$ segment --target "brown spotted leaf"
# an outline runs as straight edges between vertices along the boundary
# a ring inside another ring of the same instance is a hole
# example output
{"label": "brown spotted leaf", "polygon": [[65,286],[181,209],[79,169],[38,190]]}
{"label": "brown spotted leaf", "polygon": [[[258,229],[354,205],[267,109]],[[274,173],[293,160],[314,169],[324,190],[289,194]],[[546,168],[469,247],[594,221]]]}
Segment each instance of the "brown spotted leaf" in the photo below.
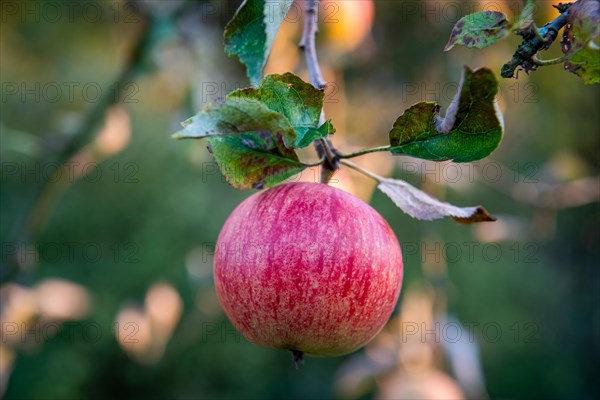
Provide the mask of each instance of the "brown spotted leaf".
{"label": "brown spotted leaf", "polygon": [[569,9],[567,23],[564,30],[561,45],[563,52],[567,55],[572,55],[583,49],[593,40],[600,35],[600,1],[596,0],[579,0],[572,5]]}
{"label": "brown spotted leaf", "polygon": [[590,45],[575,54],[565,63],[565,69],[581,77],[586,85],[596,84],[600,83],[600,49]]}
{"label": "brown spotted leaf", "polygon": [[273,136],[268,132],[255,132],[237,135],[208,137],[211,152],[223,175],[231,186],[240,189],[271,187],[304,170],[307,166],[299,161],[298,157],[294,150],[289,149],[284,145],[281,135]]}
{"label": "brown spotted leaf", "polygon": [[455,24],[449,40],[444,49],[448,51],[457,44],[463,45],[469,47],[483,48],[493,44],[508,34],[509,23],[504,13],[493,11],[485,11],[471,14],[463,17]]}

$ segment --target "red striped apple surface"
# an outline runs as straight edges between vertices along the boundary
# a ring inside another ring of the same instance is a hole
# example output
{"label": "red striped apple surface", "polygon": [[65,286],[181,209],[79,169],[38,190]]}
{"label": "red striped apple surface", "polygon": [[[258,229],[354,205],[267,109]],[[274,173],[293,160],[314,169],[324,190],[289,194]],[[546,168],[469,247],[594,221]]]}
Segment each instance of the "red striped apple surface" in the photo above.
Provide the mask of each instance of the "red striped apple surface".
{"label": "red striped apple surface", "polygon": [[288,183],[254,194],[239,205],[228,218],[219,236],[215,251],[214,274],[217,295],[225,312],[235,327],[250,341],[261,346],[290,350],[297,354],[335,356],[349,353],[366,344],[381,330],[393,311],[402,284],[403,266],[400,246],[388,223],[369,205],[348,193],[324,184],[312,183]]}

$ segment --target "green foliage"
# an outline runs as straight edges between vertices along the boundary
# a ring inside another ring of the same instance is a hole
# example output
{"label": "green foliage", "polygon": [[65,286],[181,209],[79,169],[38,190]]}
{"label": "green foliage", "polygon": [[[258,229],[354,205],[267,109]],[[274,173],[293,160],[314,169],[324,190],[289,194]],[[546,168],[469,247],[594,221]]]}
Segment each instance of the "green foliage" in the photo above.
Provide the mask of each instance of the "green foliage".
{"label": "green foliage", "polygon": [[210,150],[222,173],[230,185],[238,189],[244,189],[270,187],[304,170],[308,166],[300,163],[295,151],[287,148],[284,144],[281,135],[272,136],[271,133],[259,131],[237,135],[209,138]]}
{"label": "green foliage", "polygon": [[466,67],[457,93],[444,118],[439,117],[439,104],[431,102],[424,102],[414,105],[398,118],[389,134],[392,154],[401,154],[436,161],[453,160],[457,162],[468,162],[482,159],[491,153],[500,143],[503,132],[503,123],[494,101],[498,90],[498,83],[492,72],[488,69],[484,68],[473,71]]}
{"label": "green foliage", "polygon": [[483,48],[495,43],[500,39],[505,37],[508,33],[509,22],[503,13],[495,11],[487,11],[471,14],[463,17],[455,24],[449,40],[444,49],[446,51],[450,50],[456,44],[460,44],[469,47]]}
{"label": "green foliage", "polygon": [[262,79],[264,69],[278,30],[293,1],[291,0],[245,0],[239,8],[233,18],[226,27],[224,34],[225,50],[229,55],[237,55],[247,69],[247,74],[252,84],[257,85]]}
{"label": "green foliage", "polygon": [[235,91],[228,95],[223,102],[208,105],[195,116],[182,123],[184,128],[172,136],[177,139],[194,138],[208,138],[211,152],[228,183],[239,189],[270,187],[305,169],[307,165],[300,162],[294,149],[308,146],[316,139],[327,136],[335,131],[330,121],[318,126],[325,93],[290,73],[282,75],[268,75],[258,88],[249,88]]}
{"label": "green foliage", "polygon": [[334,134],[336,131],[331,122],[331,120],[327,120],[327,121],[317,128],[309,128],[301,137],[300,134],[296,142],[296,147],[301,148],[309,146],[312,142],[319,139],[324,138],[331,134]]}
{"label": "green foliage", "polygon": [[302,148],[307,146],[313,141],[309,139],[315,136],[308,131],[317,127],[319,122],[321,111],[323,106],[324,92],[303,81],[293,74],[287,73],[282,75],[270,75],[266,77],[258,89],[251,88],[235,91],[228,95],[228,99],[255,100],[263,104],[270,109],[284,116],[293,128],[297,136],[295,140],[290,142],[286,141],[288,147]]}
{"label": "green foliage", "polygon": [[194,138],[205,138],[213,136],[218,136],[257,132],[268,133],[272,136],[280,135],[287,146],[291,147],[296,139],[296,134],[289,122],[283,115],[270,109],[263,103],[248,98],[228,97],[224,102],[207,104],[198,114],[182,123],[184,129],[174,134],[173,138],[179,139]]}
{"label": "green foliage", "polygon": [[[173,136],[177,138],[208,138],[209,149],[228,183],[239,189],[270,187],[277,184],[308,167],[300,161],[294,149],[304,147],[335,132],[331,120],[319,125],[323,107],[323,92],[290,73],[266,76],[259,86],[235,91],[227,96],[224,102],[208,105],[195,116],[183,123],[184,129]],[[403,154],[435,161],[450,160],[466,162],[482,159],[497,148],[502,136],[502,119],[494,103],[499,84],[489,70],[481,69],[474,72],[465,68],[459,89],[444,118],[439,115],[439,106],[435,103],[419,103],[410,108],[398,119],[389,135],[391,154]],[[277,30],[290,5],[288,1],[277,5],[268,1],[247,0],[240,7],[225,31],[225,46],[228,54],[237,54],[246,67],[251,81],[255,86],[259,81]],[[461,209],[438,201],[402,181],[389,181],[380,184],[380,189],[390,196],[399,207],[415,218],[429,220],[451,215],[463,223],[493,220],[483,208]],[[486,12],[463,18],[456,26],[447,49],[458,43],[483,48],[505,35],[509,23],[503,14],[496,12]],[[532,7],[529,3],[518,23],[524,27],[531,19]]]}

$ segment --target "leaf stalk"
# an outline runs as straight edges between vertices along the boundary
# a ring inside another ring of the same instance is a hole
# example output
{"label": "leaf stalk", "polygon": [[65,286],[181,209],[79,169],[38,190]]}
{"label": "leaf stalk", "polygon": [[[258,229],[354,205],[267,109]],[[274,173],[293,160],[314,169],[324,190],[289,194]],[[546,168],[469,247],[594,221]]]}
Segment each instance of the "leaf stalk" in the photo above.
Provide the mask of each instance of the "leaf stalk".
{"label": "leaf stalk", "polygon": [[390,151],[391,147],[390,145],[384,145],[386,146],[381,146],[373,148],[366,149],[355,152],[344,154],[338,153],[338,157],[341,159],[345,159],[352,158],[372,153]]}

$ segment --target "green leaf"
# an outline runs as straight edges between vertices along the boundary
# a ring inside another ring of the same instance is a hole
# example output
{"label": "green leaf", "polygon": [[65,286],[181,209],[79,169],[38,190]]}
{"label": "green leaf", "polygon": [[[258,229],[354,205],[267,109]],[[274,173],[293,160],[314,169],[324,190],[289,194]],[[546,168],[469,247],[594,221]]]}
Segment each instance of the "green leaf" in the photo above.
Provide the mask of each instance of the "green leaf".
{"label": "green leaf", "polygon": [[281,136],[273,137],[267,133],[258,132],[231,136],[212,137],[208,139],[210,145],[209,149],[214,157],[222,173],[230,185],[238,189],[243,189],[271,187],[304,170],[307,166],[299,161],[295,152],[285,147]]}
{"label": "green leaf", "polygon": [[267,132],[272,136],[280,135],[287,146],[292,147],[296,140],[296,134],[286,118],[281,114],[270,109],[265,105],[255,100],[236,97],[228,98],[224,102],[207,104],[198,114],[182,123],[184,129],[174,134],[173,138],[179,139],[200,138],[258,132]]}
{"label": "green leaf", "polygon": [[209,104],[195,116],[183,123],[184,129],[172,136],[179,139],[190,138],[207,138],[210,144],[209,148],[227,182],[234,187],[240,189],[258,188],[272,186],[303,170],[307,166],[299,162],[297,155],[290,147],[296,142],[295,131],[283,115],[270,109],[261,102],[251,99],[234,96],[225,100],[225,102]]}
{"label": "green leaf", "polygon": [[561,42],[561,46],[564,54],[569,55],[574,54],[583,49],[593,40],[600,35],[600,1],[596,0],[579,0],[569,7],[567,23],[563,32],[563,37]]}
{"label": "green leaf", "polygon": [[[311,142],[310,137],[315,134],[308,133],[318,126],[323,104],[324,92],[305,82],[293,74],[287,73],[282,75],[274,74],[266,77],[258,88],[251,88],[235,91],[228,95],[228,99],[252,99],[260,102],[270,109],[284,115],[295,131],[297,136],[295,143],[289,143],[286,139],[286,146],[299,148],[308,146]],[[316,135],[315,139],[321,136]]]}
{"label": "green leaf", "polygon": [[596,45],[595,47],[591,42],[589,46],[573,55],[565,64],[565,68],[569,71],[581,77],[585,84],[596,84],[600,83],[600,50]]}
{"label": "green leaf", "polygon": [[458,222],[467,224],[477,222],[492,221],[496,220],[483,208],[479,206],[475,207],[458,207],[438,200],[430,196],[426,193],[412,186],[405,181],[394,179],[382,179],[377,188],[387,195],[401,210],[415,219],[428,221],[451,216]]}
{"label": "green leaf", "polygon": [[483,48],[495,43],[508,34],[509,23],[504,13],[493,11],[486,11],[471,14],[463,17],[455,24],[448,42],[443,50],[448,51],[456,44],[463,45],[469,47]]}
{"label": "green leaf", "polygon": [[228,95],[224,101],[206,105],[198,114],[182,123],[183,129],[172,136],[177,139],[194,138],[208,138],[213,156],[230,185],[240,189],[256,187],[272,186],[305,169],[307,165],[299,162],[297,155],[293,149],[307,146],[315,140],[335,132],[330,120],[318,127],[323,101],[324,93],[292,74],[288,73],[283,75],[268,75],[258,88],[249,88],[235,91]]}
{"label": "green leaf", "polygon": [[407,110],[398,118],[389,134],[392,154],[401,154],[436,161],[453,160],[457,162],[468,162],[481,159],[489,155],[500,143],[503,132],[503,120],[495,102],[498,87],[498,83],[493,73],[487,67],[473,71],[465,66],[459,89],[443,119],[439,114],[440,107],[437,103],[429,102],[418,103]]}
{"label": "green leaf", "polygon": [[306,147],[316,140],[327,137],[329,134],[333,134],[336,131],[331,122],[331,120],[328,120],[318,128],[309,128],[303,135],[299,135],[295,145],[296,148],[301,148]]}
{"label": "green leaf", "polygon": [[535,9],[535,4],[534,0],[527,0],[527,1],[517,20],[512,25],[510,30],[515,31],[526,29],[530,27],[534,22],[533,16]]}
{"label": "green leaf", "polygon": [[231,55],[237,55],[242,63],[246,66],[248,76],[252,85],[256,85],[261,82],[264,69],[278,30],[286,15],[293,1],[289,0],[244,0],[227,26],[224,33],[225,51]]}

